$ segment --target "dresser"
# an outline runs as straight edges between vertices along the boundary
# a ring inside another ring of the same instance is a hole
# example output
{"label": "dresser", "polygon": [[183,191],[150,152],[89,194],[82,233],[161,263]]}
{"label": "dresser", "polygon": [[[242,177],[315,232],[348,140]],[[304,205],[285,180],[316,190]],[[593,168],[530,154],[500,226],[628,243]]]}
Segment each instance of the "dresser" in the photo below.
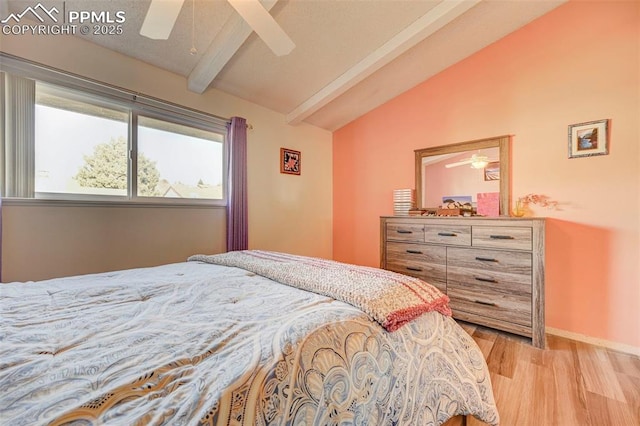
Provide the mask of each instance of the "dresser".
{"label": "dresser", "polygon": [[544,282],[545,278],[545,218],[405,217],[381,217],[381,268],[417,277],[431,283],[449,296],[454,318],[528,337],[534,346],[543,348],[545,344]]}

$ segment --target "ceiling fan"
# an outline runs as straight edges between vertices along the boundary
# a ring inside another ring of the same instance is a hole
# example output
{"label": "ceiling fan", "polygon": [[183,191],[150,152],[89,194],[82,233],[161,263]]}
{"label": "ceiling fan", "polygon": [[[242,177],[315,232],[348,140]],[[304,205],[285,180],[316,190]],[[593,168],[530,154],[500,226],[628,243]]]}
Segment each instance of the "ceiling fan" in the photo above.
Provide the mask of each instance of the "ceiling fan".
{"label": "ceiling fan", "polygon": [[452,163],[446,164],[444,168],[450,168],[468,164],[473,168],[478,169],[484,168],[488,165],[490,161],[488,157],[484,155],[480,154],[473,154],[470,158],[460,161]]}
{"label": "ceiling fan", "polygon": [[[293,42],[277,23],[268,11],[262,5],[259,0],[227,0],[237,12],[277,56],[283,56],[289,54],[295,46]],[[185,0],[152,0],[139,33],[146,37],[157,40],[168,39],[176,20]]]}

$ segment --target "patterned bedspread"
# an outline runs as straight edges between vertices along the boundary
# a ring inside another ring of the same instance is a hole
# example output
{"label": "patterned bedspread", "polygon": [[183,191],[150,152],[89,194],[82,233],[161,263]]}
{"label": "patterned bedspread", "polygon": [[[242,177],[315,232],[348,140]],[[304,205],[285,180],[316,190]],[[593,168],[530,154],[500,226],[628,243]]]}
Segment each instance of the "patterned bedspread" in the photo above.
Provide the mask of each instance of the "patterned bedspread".
{"label": "patterned bedspread", "polygon": [[476,344],[451,318],[432,311],[391,333],[350,304],[274,282],[246,270],[198,262],[185,263],[36,282],[0,285],[0,424],[13,425],[107,424],[118,425],[438,425],[454,414],[472,414],[490,424],[499,423],[486,364]]}
{"label": "patterned bedspread", "polygon": [[449,316],[453,315],[449,306],[449,298],[433,286],[420,279],[413,277],[377,268],[359,266],[325,259],[261,250],[244,250],[212,255],[196,255],[189,257],[189,261],[200,261],[227,266],[239,267],[284,284],[346,302],[368,314],[388,331],[394,331],[426,312],[435,310]]}

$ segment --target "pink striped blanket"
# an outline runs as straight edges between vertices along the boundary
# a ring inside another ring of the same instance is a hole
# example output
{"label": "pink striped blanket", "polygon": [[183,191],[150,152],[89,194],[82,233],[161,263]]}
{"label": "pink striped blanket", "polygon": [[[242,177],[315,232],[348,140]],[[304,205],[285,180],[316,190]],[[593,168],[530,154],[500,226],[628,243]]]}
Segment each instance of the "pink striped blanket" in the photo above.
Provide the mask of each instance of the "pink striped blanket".
{"label": "pink striped blanket", "polygon": [[389,331],[394,331],[410,321],[429,311],[437,311],[450,317],[449,298],[433,286],[420,279],[376,268],[353,265],[324,259],[258,250],[247,250],[230,252],[214,255],[192,255],[188,260],[241,268],[259,275],[287,285],[333,298],[351,304],[367,314]]}

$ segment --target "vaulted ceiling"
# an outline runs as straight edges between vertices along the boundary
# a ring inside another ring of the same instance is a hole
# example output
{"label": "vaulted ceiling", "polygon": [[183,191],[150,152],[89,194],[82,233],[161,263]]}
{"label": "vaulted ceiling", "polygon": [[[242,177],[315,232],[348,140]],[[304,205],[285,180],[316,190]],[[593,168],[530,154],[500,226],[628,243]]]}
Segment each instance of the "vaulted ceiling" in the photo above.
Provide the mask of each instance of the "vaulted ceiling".
{"label": "vaulted ceiling", "polygon": [[[121,35],[77,35],[102,46],[184,76],[190,90],[199,93],[214,88],[282,113],[290,124],[306,122],[328,130],[335,130],[555,8],[566,0],[261,0],[263,5],[296,45],[292,52],[284,56],[276,56],[226,0],[185,0],[169,38],[165,40],[154,40],[141,36],[139,32],[150,4],[150,0],[80,0],[52,1],[40,0],[43,5],[61,3],[65,10],[124,11],[126,17]],[[8,0],[7,11],[18,13],[35,2]]]}

